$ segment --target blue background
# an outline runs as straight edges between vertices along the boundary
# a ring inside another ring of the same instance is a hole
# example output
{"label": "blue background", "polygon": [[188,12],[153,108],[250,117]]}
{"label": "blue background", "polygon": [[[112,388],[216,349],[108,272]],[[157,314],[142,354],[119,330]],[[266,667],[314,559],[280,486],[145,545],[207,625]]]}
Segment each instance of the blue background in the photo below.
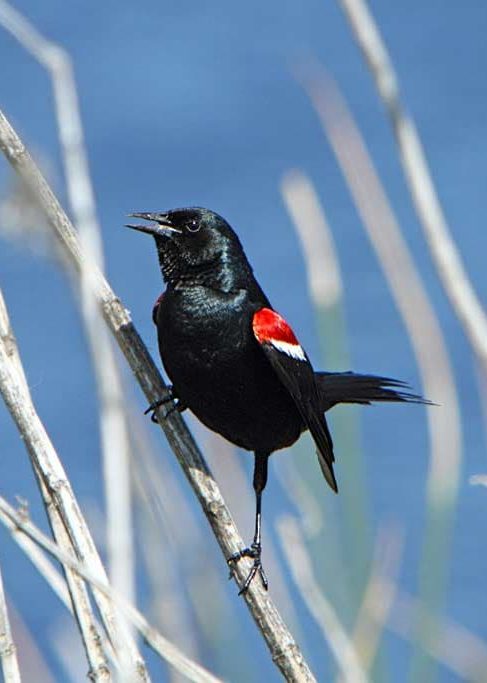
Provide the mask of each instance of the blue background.
{"label": "blue background", "polygon": [[[320,347],[300,247],[278,189],[283,173],[296,166],[306,171],[317,185],[333,230],[345,283],[345,301],[353,369],[397,376],[420,386],[410,343],[313,108],[291,74],[293,63],[315,56],[333,73],[358,120],[438,314],[451,357],[461,402],[465,451],[445,612],[482,637],[487,639],[484,536],[487,507],[486,489],[469,485],[468,476],[485,471],[485,424],[479,399],[475,363],[467,341],[441,289],[407,191],[391,133],[369,75],[340,10],[335,2],[196,3],[185,0],[158,2],[51,2],[16,2],[16,6],[47,36],[69,50],[75,68],[89,159],[103,233],[108,278],[130,311],[149,348],[156,354],[156,342],[149,311],[162,286],[152,242],[122,229],[126,213],[191,205],[209,206],[225,216],[238,232],[261,283],[276,308],[290,321],[317,366]],[[391,51],[407,104],[418,125],[445,213],[474,285],[485,305],[487,240],[485,179],[487,96],[484,74],[487,66],[487,9],[484,2],[389,2],[377,0],[370,5]],[[21,241],[0,241],[0,278],[36,403],[82,502],[102,500],[95,389],[86,346],[70,285],[53,262],[24,249]],[[418,408],[377,408],[362,414],[363,436],[374,528],[383,520],[399,520],[406,533],[401,581],[411,592],[417,591],[417,564],[421,549],[428,447],[424,411]],[[49,77],[6,31],[0,30],[1,106],[21,136],[47,170],[58,194],[66,202]],[[46,649],[54,605],[42,580],[36,577],[4,531],[0,529],[0,557],[8,594],[42,647]],[[17,494],[31,501],[33,516],[42,523],[28,462],[8,413],[0,408],[1,457],[0,470],[1,493],[11,499]],[[406,644],[391,644],[393,670],[397,672],[409,656]],[[251,676],[272,675],[263,646],[255,645],[260,674],[251,666]],[[270,485],[268,495],[272,515],[284,504],[277,485]],[[6,163],[0,163],[0,182],[6,196],[11,180]],[[315,655],[313,666],[322,677],[330,664]],[[249,638],[256,638],[247,620],[242,628]],[[218,673],[210,653],[202,659]],[[453,680],[452,674],[441,668],[441,680]],[[55,656],[47,654],[53,671],[58,671]],[[137,388],[132,387],[142,408],[144,402]],[[220,561],[221,581],[226,570]]]}

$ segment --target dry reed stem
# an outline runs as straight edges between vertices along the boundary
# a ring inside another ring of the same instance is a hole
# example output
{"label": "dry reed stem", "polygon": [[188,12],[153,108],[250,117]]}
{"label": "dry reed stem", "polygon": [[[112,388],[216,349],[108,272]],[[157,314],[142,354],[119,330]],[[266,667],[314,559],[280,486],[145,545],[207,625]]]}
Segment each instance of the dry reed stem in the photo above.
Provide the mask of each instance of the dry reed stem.
{"label": "dry reed stem", "polygon": [[[42,441],[48,438],[44,431],[33,406],[13,331],[11,327],[3,295],[0,290],[0,390],[7,406],[15,420],[28,450],[54,536],[59,545],[69,552],[74,549],[73,536],[59,506],[53,482],[62,485],[63,479],[56,476],[56,470],[48,464],[42,462],[43,458],[38,456]],[[82,580],[68,568],[65,569],[66,580],[74,612],[90,667],[90,675],[95,682],[104,683],[111,680],[111,674],[103,647],[101,637],[86,588]]]}
{"label": "dry reed stem", "polygon": [[[195,492],[226,559],[244,545],[218,488],[200,452],[180,415],[176,412],[166,419],[163,408],[157,410],[160,424],[192,487]],[[62,208],[23,144],[4,115],[0,111],[0,148],[9,162],[22,179],[33,199],[46,217],[64,253],[72,265],[73,271],[79,273],[82,261],[87,261],[87,256],[82,251],[73,227]],[[96,267],[90,265],[92,272],[91,283],[107,324],[125,356],[148,401],[153,402],[166,394],[167,389],[156,367],[132,322],[128,313]],[[257,582],[253,582],[244,599],[266,643],[275,664],[289,681],[311,681],[315,680],[299,648],[269,596]],[[250,568],[250,561],[240,561],[234,571],[235,579],[241,586]]]}
{"label": "dry reed stem", "polygon": [[[107,540],[109,573],[112,584],[132,602],[135,594],[134,561],[135,554],[132,534],[129,437],[124,410],[124,397],[119,369],[108,333],[102,319],[89,280],[91,270],[82,268],[79,288],[81,295],[80,307],[90,349],[100,403],[100,429],[107,517]],[[69,202],[83,249],[103,273],[103,250],[84,140],[84,136],[72,63],[67,51],[47,39],[15,9],[4,0],[0,0],[0,22],[47,71],[52,82],[56,120],[60,142]],[[130,657],[137,658],[135,644],[124,638],[118,649],[122,656],[127,658],[126,667],[130,670]]]}
{"label": "dry reed stem", "polygon": [[457,392],[447,349],[440,326],[412,257],[364,142],[348,108],[337,87],[324,69],[316,66],[298,74],[300,81],[313,103],[346,180],[371,243],[377,255],[404,323],[416,357],[426,398],[441,401],[441,408],[426,410],[431,440],[431,450],[428,483],[428,495],[433,505],[448,506],[456,499],[461,467],[461,426]]}
{"label": "dry reed stem", "polygon": [[122,595],[118,594],[106,583],[98,578],[86,565],[67,553],[38,529],[26,516],[24,512],[18,512],[2,497],[0,497],[0,521],[10,530],[14,527],[20,532],[24,533],[33,541],[89,584],[98,592],[102,593],[109,602],[117,605],[117,607],[135,627],[153,650],[178,671],[184,674],[188,679],[197,683],[222,683],[220,679],[214,676],[205,669],[189,659],[152,627],[138,610],[129,603]]}
{"label": "dry reed stem", "polygon": [[458,249],[452,237],[434,185],[418,131],[412,118],[407,112],[401,100],[399,82],[382,36],[365,0],[339,0],[374,80],[379,95],[386,107],[398,146],[400,158],[416,211],[444,289],[456,314],[460,321],[473,349],[479,358],[485,371],[487,371],[487,315],[470,281]]}
{"label": "dry reed stem", "polygon": [[21,679],[17,656],[17,652],[11,629],[10,622],[3,585],[2,575],[0,569],[0,662],[4,680],[4,683],[21,683]]}

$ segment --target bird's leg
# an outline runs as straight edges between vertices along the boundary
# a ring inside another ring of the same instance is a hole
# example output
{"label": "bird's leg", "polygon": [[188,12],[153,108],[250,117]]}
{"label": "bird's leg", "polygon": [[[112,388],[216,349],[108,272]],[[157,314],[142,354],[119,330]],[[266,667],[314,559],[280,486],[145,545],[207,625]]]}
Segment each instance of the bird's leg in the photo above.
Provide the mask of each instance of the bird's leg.
{"label": "bird's leg", "polygon": [[249,557],[254,560],[253,565],[242,587],[239,592],[239,595],[245,593],[256,575],[258,573],[265,589],[268,590],[268,581],[261,562],[261,513],[262,493],[265,487],[267,480],[267,470],[269,454],[265,453],[256,452],[254,469],[253,484],[256,497],[255,531],[252,544],[231,556],[227,561],[230,566],[243,557]]}
{"label": "bird's leg", "polygon": [[169,417],[174,411],[183,412],[186,408],[176,396],[172,384],[167,387],[168,391],[165,397],[150,404],[144,412],[144,415],[151,413],[151,421],[158,424],[158,419],[155,411],[161,406],[173,401],[173,404],[168,409],[165,415],[165,418]]}

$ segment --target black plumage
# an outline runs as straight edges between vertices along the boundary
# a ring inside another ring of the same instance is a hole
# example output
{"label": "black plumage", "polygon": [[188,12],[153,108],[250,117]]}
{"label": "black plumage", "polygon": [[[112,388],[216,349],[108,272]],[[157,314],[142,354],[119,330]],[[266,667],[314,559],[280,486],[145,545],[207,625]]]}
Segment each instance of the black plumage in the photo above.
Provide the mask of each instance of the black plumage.
{"label": "black plumage", "polygon": [[308,357],[289,326],[273,309],[254,276],[237,235],[221,216],[204,208],[185,208],[162,213],[138,213],[131,216],[151,221],[151,225],[131,225],[127,226],[153,235],[166,288],[154,307],[153,318],[157,326],[160,355],[165,369],[172,383],[172,391],[180,409],[187,407],[207,426],[238,446],[255,453],[254,486],[256,494],[256,525],[253,543],[228,560],[232,563],[244,556],[253,557],[254,565],[242,589],[246,591],[257,571],[267,588],[267,581],[261,565],[261,498],[267,479],[267,461],[271,452],[291,446],[307,428],[315,441],[320,467],[333,491],[338,491],[333,468],[333,442],[323,413],[338,403],[404,402],[425,403],[421,396],[407,392],[407,385],[395,379],[350,373],[314,372]]}

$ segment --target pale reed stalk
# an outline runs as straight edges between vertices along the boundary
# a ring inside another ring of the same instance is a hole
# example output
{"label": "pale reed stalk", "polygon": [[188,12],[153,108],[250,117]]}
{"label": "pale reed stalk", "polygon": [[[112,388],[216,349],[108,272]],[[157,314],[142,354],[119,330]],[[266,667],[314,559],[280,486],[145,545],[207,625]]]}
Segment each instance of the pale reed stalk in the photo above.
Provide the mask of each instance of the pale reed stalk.
{"label": "pale reed stalk", "polygon": [[[107,538],[109,575],[115,587],[133,602],[135,594],[134,561],[135,555],[132,533],[130,477],[129,473],[130,443],[124,411],[124,397],[119,369],[107,330],[101,317],[90,280],[91,270],[82,266],[80,284],[82,315],[90,348],[100,402],[100,427],[107,515]],[[97,219],[94,196],[89,170],[75,79],[71,58],[63,48],[47,39],[15,9],[4,0],[0,0],[0,22],[47,71],[51,79],[54,95],[55,112],[63,161],[69,201],[82,248],[103,273],[103,251],[100,227]],[[123,657],[127,652],[126,670],[130,669],[130,657],[136,656],[135,644],[127,641],[127,626],[119,650]]]}

